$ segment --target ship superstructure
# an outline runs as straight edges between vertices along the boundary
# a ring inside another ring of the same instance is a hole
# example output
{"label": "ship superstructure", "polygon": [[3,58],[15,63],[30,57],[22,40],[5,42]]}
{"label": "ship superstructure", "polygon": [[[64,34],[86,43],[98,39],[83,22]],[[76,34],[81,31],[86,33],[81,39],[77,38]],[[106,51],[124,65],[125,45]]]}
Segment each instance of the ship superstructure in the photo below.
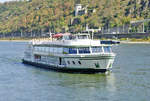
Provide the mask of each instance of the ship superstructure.
{"label": "ship superstructure", "polygon": [[68,34],[59,34],[53,35],[53,37],[51,39],[41,40],[36,39],[29,43],[23,59],[23,63],[25,63],[37,66],[54,70],[58,71],[67,72],[76,72],[89,73],[106,72],[106,71],[111,69],[114,61],[115,55],[112,51],[111,48],[112,44],[106,44],[104,41],[96,40],[91,39],[89,34],[78,34],[74,35],[70,34],[66,33]]}

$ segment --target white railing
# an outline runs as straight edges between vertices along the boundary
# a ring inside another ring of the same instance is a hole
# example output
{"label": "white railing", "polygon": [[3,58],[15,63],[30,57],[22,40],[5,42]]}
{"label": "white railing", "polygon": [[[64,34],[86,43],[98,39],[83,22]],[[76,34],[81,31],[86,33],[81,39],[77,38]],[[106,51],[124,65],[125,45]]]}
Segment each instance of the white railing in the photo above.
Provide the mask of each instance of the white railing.
{"label": "white railing", "polygon": [[42,44],[50,42],[52,42],[52,39],[50,38],[45,38],[41,39],[34,39],[31,41],[33,45],[38,44]]}

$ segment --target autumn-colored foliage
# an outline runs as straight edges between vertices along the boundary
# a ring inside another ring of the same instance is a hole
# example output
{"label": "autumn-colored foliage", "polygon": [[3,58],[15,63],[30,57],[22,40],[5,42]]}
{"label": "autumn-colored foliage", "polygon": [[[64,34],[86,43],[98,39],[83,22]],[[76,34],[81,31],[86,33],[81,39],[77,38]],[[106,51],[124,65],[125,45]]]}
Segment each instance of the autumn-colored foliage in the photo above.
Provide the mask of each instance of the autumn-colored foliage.
{"label": "autumn-colored foliage", "polygon": [[[75,31],[80,31],[85,29],[85,25],[87,24],[91,27],[96,27],[98,28],[103,26],[104,27],[109,25],[109,27],[119,26],[128,23],[132,20],[148,18],[150,17],[150,1],[148,0],[31,0],[29,1],[23,1],[17,2],[13,1],[13,2],[0,3],[0,33],[2,34],[16,32],[32,32],[30,31],[38,32],[42,31],[47,32],[50,30],[54,32],[69,31],[73,29]],[[83,6],[87,6],[87,10],[95,9],[96,12],[92,13],[87,12],[89,13],[79,16],[74,17],[74,12],[75,4],[80,2]],[[79,23],[73,24],[71,23],[73,19],[80,19]]]}

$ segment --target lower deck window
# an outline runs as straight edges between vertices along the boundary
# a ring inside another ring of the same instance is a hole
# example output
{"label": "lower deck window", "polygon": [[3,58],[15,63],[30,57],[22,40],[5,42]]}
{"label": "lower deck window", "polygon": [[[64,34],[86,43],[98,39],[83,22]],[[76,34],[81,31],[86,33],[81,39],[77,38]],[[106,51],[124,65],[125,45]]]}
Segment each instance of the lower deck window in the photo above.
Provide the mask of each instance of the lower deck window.
{"label": "lower deck window", "polygon": [[63,48],[63,54],[68,54],[69,53],[69,49],[67,48]]}
{"label": "lower deck window", "polygon": [[41,56],[39,55],[34,55],[34,58],[38,60],[41,60]]}
{"label": "lower deck window", "polygon": [[111,53],[112,51],[110,46],[104,46],[104,52],[107,53]]}
{"label": "lower deck window", "polygon": [[77,54],[77,48],[63,48],[63,54]]}
{"label": "lower deck window", "polygon": [[80,55],[81,54],[90,53],[89,47],[84,47],[86,48],[79,48],[78,50]]}
{"label": "lower deck window", "polygon": [[102,47],[100,46],[101,47],[97,46],[94,46],[96,47],[92,47],[92,53],[98,53],[102,52]]}
{"label": "lower deck window", "polygon": [[77,48],[69,48],[69,54],[77,54]]}

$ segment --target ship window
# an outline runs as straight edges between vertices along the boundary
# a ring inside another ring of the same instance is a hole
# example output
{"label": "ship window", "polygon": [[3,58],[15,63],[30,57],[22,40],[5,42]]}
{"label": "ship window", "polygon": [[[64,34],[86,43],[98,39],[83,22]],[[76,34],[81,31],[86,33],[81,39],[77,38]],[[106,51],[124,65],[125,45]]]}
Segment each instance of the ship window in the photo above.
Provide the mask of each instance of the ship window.
{"label": "ship window", "polygon": [[53,47],[50,47],[49,51],[52,52],[53,52]]}
{"label": "ship window", "polygon": [[71,35],[70,34],[69,39],[72,40],[76,39],[76,37]]}
{"label": "ship window", "polygon": [[79,48],[79,53],[81,54],[90,53],[89,47],[85,47],[83,48]]}
{"label": "ship window", "polygon": [[57,48],[55,47],[53,47],[53,53],[57,53]]}
{"label": "ship window", "polygon": [[68,62],[69,65],[70,63],[70,61],[66,61]]}
{"label": "ship window", "polygon": [[39,51],[40,51],[40,47],[36,47],[36,50]]}
{"label": "ship window", "polygon": [[73,64],[76,64],[74,63],[76,62],[72,61]]}
{"label": "ship window", "polygon": [[102,52],[102,47],[94,46],[96,47],[92,47],[92,52],[94,53],[98,53]]}
{"label": "ship window", "polygon": [[63,48],[63,54],[68,54],[69,53],[69,49],[67,48]]}
{"label": "ship window", "polygon": [[34,50],[37,51],[39,49],[36,47],[34,47]]}
{"label": "ship window", "polygon": [[112,51],[110,46],[104,46],[104,52],[107,53],[111,53]]}
{"label": "ship window", "polygon": [[79,61],[78,62],[81,66],[81,62]]}
{"label": "ship window", "polygon": [[63,49],[64,48],[58,48],[57,51],[58,53],[62,53]]}
{"label": "ship window", "polygon": [[45,47],[46,52],[48,52],[49,51],[49,47]]}
{"label": "ship window", "polygon": [[69,54],[77,54],[77,48],[69,48]]}
{"label": "ship window", "polygon": [[79,34],[78,39],[88,39],[88,36],[86,35],[80,35]]}
{"label": "ship window", "polygon": [[34,58],[37,60],[41,60],[41,56],[39,55],[34,55]]}

